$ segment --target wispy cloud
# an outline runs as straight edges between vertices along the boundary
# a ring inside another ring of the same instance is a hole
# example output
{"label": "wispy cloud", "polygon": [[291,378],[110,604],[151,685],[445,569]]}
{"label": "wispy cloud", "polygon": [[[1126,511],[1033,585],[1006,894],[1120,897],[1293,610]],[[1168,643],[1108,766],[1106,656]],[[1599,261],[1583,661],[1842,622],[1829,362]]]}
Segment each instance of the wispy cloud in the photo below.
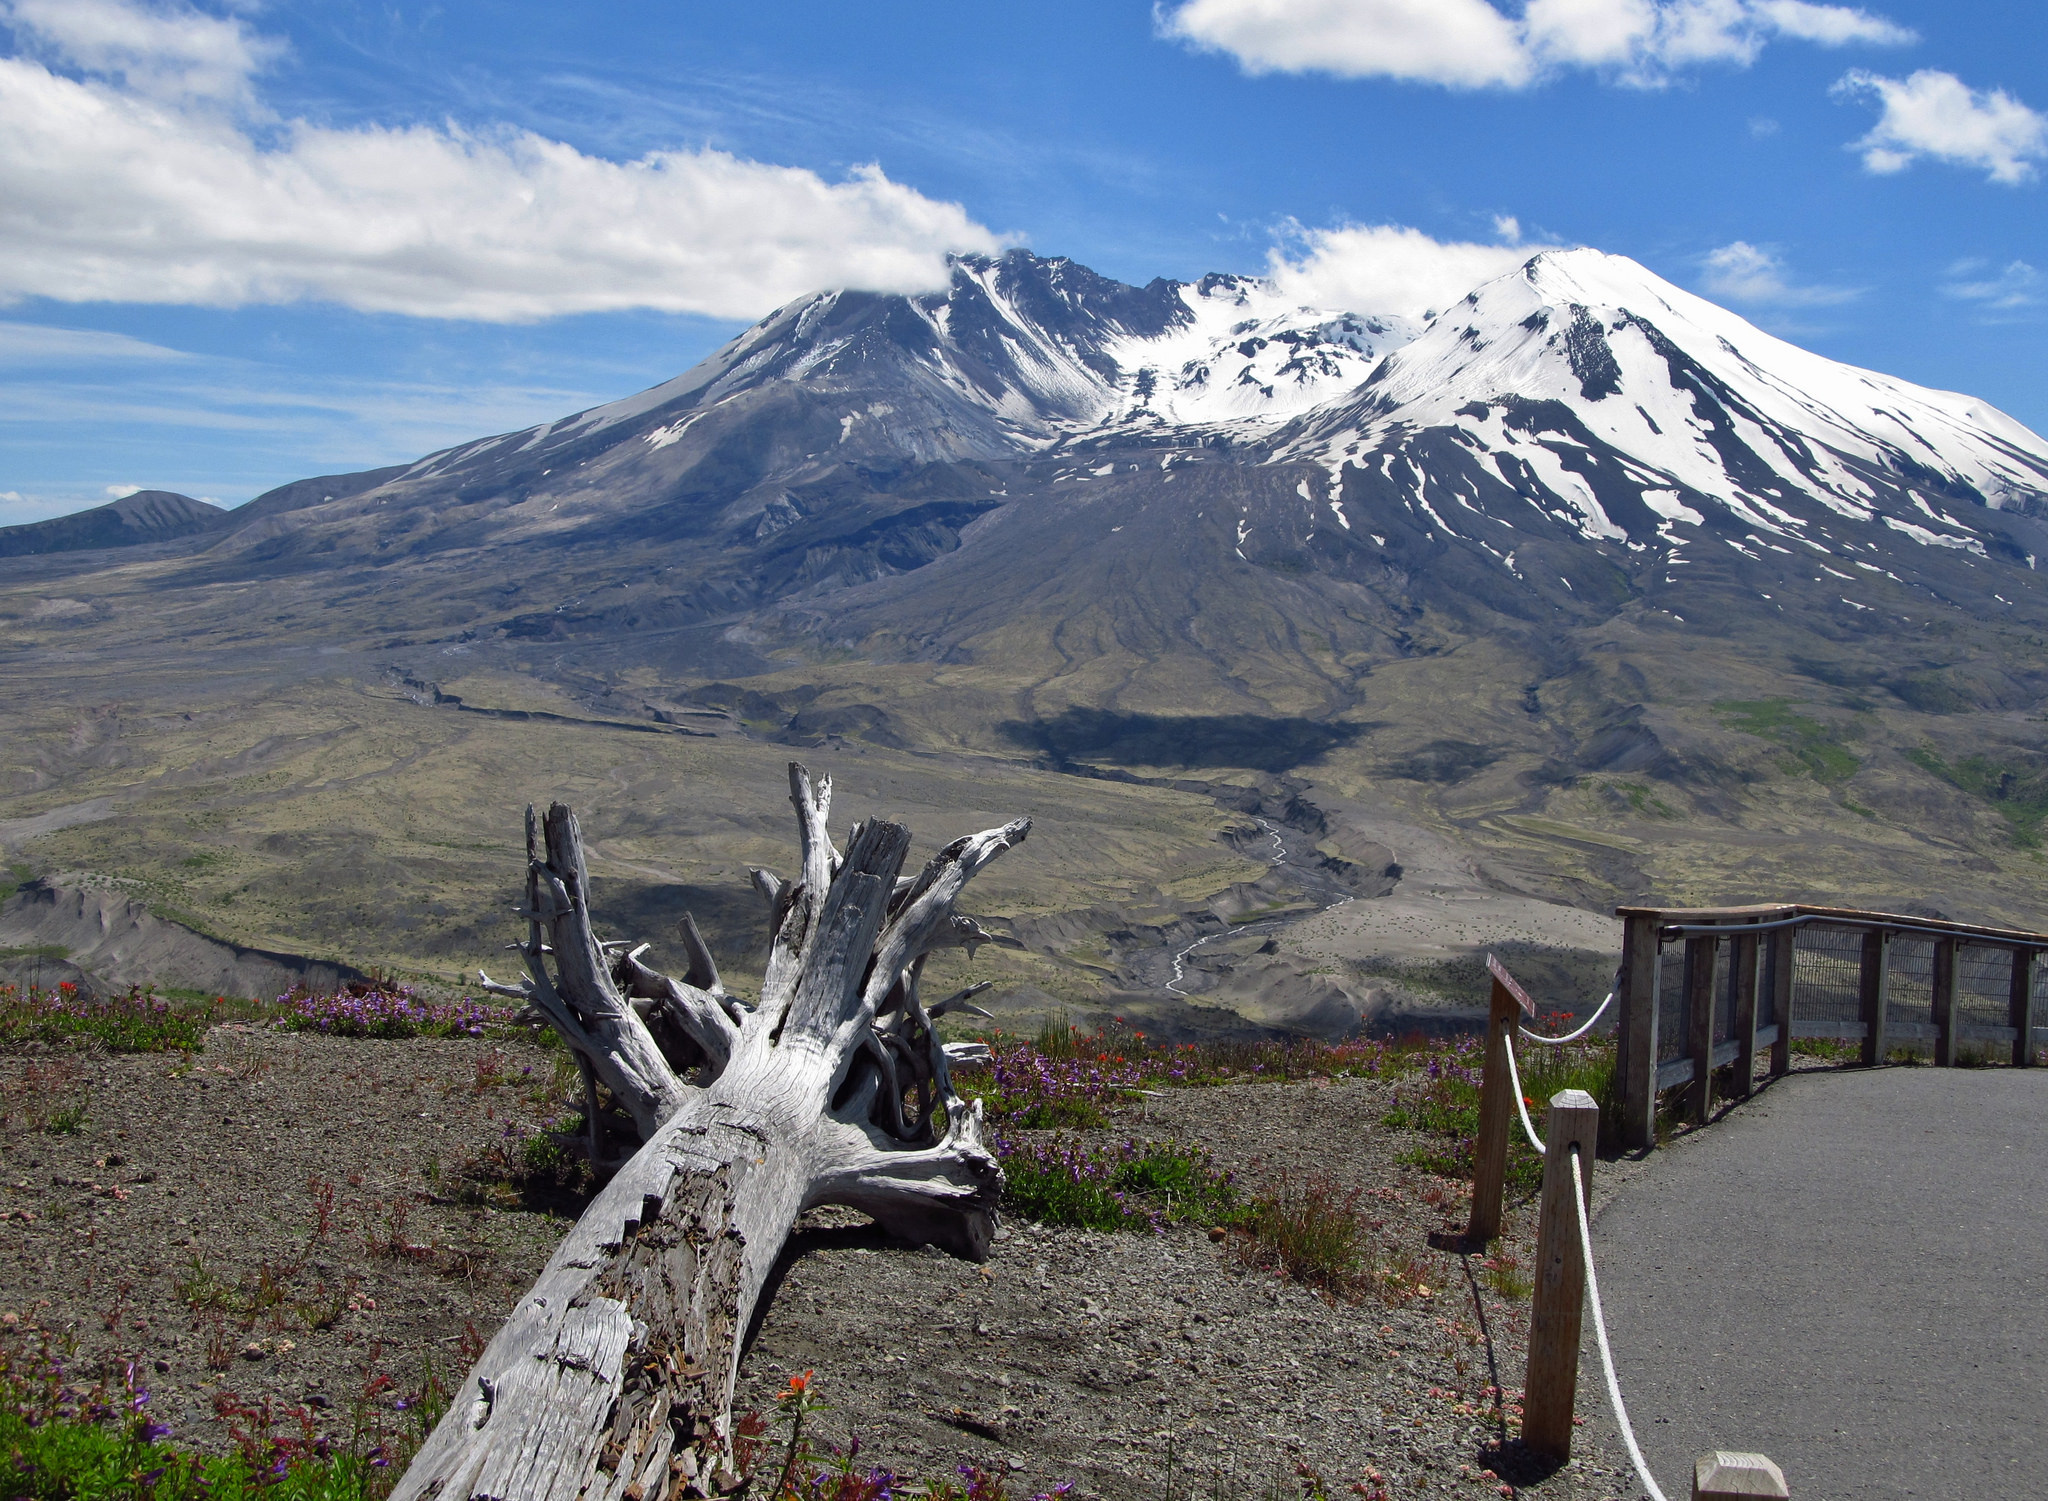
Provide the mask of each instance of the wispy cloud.
{"label": "wispy cloud", "polygon": [[596,157],[531,130],[453,125],[339,128],[261,118],[241,105],[274,48],[237,21],[120,0],[13,0],[6,15],[31,50],[0,61],[0,296],[227,306],[312,300],[423,317],[513,321],[600,310],[646,308],[750,319],[798,294],[830,285],[901,291],[944,284],[948,251],[997,249],[1000,241],[956,204],[930,199],[867,164],[837,180],[708,148],[651,151],[629,162]]}
{"label": "wispy cloud", "polygon": [[1877,174],[1897,173],[1922,156],[1961,166],[1983,169],[1992,181],[2012,185],[2032,179],[2036,161],[2048,153],[2048,119],[2001,89],[1975,91],[1950,72],[1921,69],[1902,81],[1858,69],[1846,74],[1833,88],[1837,98],[1875,98],[1883,110],[1875,128],[1851,146],[1861,152],[1866,169]]}
{"label": "wispy cloud", "polygon": [[118,80],[129,88],[152,97],[241,100],[249,94],[252,77],[283,55],[283,43],[254,33],[240,17],[217,17],[185,6],[147,7],[122,0],[6,0],[0,13],[40,56]]}
{"label": "wispy cloud", "polygon": [[[373,467],[422,455],[488,433],[509,431],[611,400],[638,382],[598,361],[564,359],[569,379],[474,379],[463,369],[439,379],[386,380],[283,369],[254,360],[162,350],[163,358],[59,367],[0,357],[0,427],[10,463],[34,464],[37,473],[0,474],[13,498],[5,503],[6,524],[74,511],[147,487],[240,501],[276,483],[308,474]],[[0,329],[28,330],[16,338],[34,347],[33,325],[0,324]]]}
{"label": "wispy cloud", "polygon": [[1944,296],[1976,304],[1987,312],[2011,312],[2041,306],[2048,291],[2039,272],[2027,261],[2015,259],[1998,268],[1981,259],[1968,259],[1956,263],[1948,269],[1949,280],[1940,287]]}
{"label": "wispy cloud", "polygon": [[1773,249],[1739,240],[1709,251],[1702,258],[1704,288],[1712,295],[1726,301],[1753,306],[1782,308],[1836,305],[1862,296],[1862,289],[1799,282],[1793,278],[1780,255]]}
{"label": "wispy cloud", "polygon": [[1343,77],[1388,77],[1462,88],[1526,88],[1569,68],[1594,69],[1630,86],[1656,86],[1701,63],[1749,64],[1774,37],[1792,38],[1827,46],[1904,44],[1916,39],[1911,29],[1858,8],[1796,0],[1531,0],[1517,17],[1483,0],[1183,0],[1155,11],[1163,35],[1233,57],[1249,72],[1318,72]]}
{"label": "wispy cloud", "polygon": [[40,365],[119,363],[155,363],[186,360],[192,357],[180,351],[122,334],[91,330],[78,330],[30,323],[0,321],[0,368]]}

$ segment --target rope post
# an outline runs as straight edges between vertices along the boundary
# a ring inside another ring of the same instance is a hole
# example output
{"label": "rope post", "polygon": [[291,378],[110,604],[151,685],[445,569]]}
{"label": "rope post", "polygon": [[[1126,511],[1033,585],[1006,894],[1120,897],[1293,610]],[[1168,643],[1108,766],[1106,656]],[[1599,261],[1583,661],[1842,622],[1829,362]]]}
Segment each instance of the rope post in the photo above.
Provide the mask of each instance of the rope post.
{"label": "rope post", "polygon": [[1587,1269],[1580,1240],[1572,1161],[1577,1153],[1590,1208],[1591,1171],[1598,1140],[1599,1109],[1592,1096],[1581,1090],[1565,1090],[1552,1097],[1548,1119],[1524,1405],[1523,1440],[1530,1448],[1562,1462],[1570,1458]]}
{"label": "rope post", "polygon": [[1533,1005],[1491,954],[1487,961],[1492,978],[1487,1041],[1483,1072],[1478,1132],[1476,1140],[1472,1208],[1466,1239],[1485,1245],[1500,1235],[1506,1163],[1512,1114],[1517,1105],[1511,1094],[1508,1053],[1521,1011],[1533,1012]]}
{"label": "rope post", "polygon": [[1622,1114],[1621,1131],[1624,1148],[1644,1151],[1655,1146],[1660,969],[1659,916],[1656,912],[1624,912],[1624,946],[1618,1062]]}
{"label": "rope post", "polygon": [[2016,1030],[2011,1061],[2014,1067],[2027,1067],[2033,1064],[2035,1053],[2033,1034],[2035,1023],[2035,1009],[2033,997],[2033,977],[2036,953],[2033,949],[2015,947],[2012,952],[2009,998],[2009,1024]]}

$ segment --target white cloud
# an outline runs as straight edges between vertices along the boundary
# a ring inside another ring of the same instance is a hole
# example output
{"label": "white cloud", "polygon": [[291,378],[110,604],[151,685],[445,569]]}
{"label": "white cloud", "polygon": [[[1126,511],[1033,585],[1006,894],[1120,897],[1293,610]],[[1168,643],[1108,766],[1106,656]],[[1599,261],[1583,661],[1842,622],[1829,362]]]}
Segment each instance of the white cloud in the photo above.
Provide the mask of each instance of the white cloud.
{"label": "white cloud", "polygon": [[1183,0],[1177,5],[1161,4],[1155,13],[1162,34],[1234,57],[1248,72],[1321,72],[1343,77],[1389,77],[1461,87],[1526,87],[1563,68],[1594,68],[1639,87],[1661,84],[1676,70],[1708,61],[1747,65],[1773,37],[1788,37],[1829,46],[1857,44],[1897,45],[1916,39],[1911,30],[1857,8],[1798,0],[1530,0],[1518,19],[1482,0]]}
{"label": "white cloud", "polygon": [[1708,252],[1703,258],[1705,290],[1721,299],[1745,304],[1784,307],[1833,305],[1851,300],[1862,294],[1859,289],[1797,284],[1789,278],[1784,263],[1774,251],[1739,240]]}
{"label": "white cloud", "polygon": [[1532,247],[1471,242],[1441,242],[1415,229],[1396,225],[1346,226],[1331,229],[1295,230],[1288,237],[1299,249],[1291,257],[1284,246],[1269,251],[1267,275],[1281,291],[1304,305],[1369,314],[1420,316],[1441,310],[1483,282],[1525,263],[1536,250]]}
{"label": "white cloud", "polygon": [[2040,273],[2026,261],[2015,259],[1992,274],[1984,260],[1960,261],[1948,269],[1952,279],[1940,288],[1949,297],[1977,303],[1989,310],[2011,310],[2041,304],[2043,288]]}
{"label": "white cloud", "polygon": [[1881,118],[1869,134],[1851,145],[1862,151],[1865,168],[1878,175],[1898,172],[1923,155],[1958,165],[1985,169],[1991,181],[2015,185],[2034,176],[2034,161],[2048,154],[2048,119],[2002,90],[1973,91],[1952,73],[1923,69],[1900,81],[1858,69],[1850,72],[1834,86],[1836,97],[1875,97],[1882,106]]}
{"label": "white cloud", "polygon": [[1526,84],[1533,75],[1533,63],[1514,23],[1483,0],[1186,0],[1179,7],[1157,11],[1160,27],[1167,35],[1233,56],[1249,72],[1323,72],[1349,77],[1382,76],[1470,87]]}
{"label": "white cloud", "polygon": [[89,72],[120,78],[130,87],[152,95],[226,99],[243,96],[251,76],[283,53],[282,44],[253,34],[240,19],[215,17],[184,6],[147,7],[122,0],[8,0],[0,6],[0,16],[40,52]]}
{"label": "white cloud", "polygon": [[132,483],[109,485],[104,487],[104,493],[109,500],[118,500],[139,492],[143,487]]}
{"label": "white cloud", "polygon": [[635,307],[751,319],[791,297],[829,285],[903,291],[945,284],[948,251],[999,249],[999,240],[954,204],[929,199],[870,165],[835,183],[806,169],[764,164],[713,150],[662,151],[622,164],[524,130],[439,127],[333,129],[300,121],[268,122],[259,138],[243,114],[219,103],[265,56],[237,23],[103,0],[52,0],[13,0],[12,19],[85,76],[72,78],[28,57],[0,58],[0,297],[223,305],[315,300],[367,311],[504,321]]}
{"label": "white cloud", "polygon": [[1751,9],[1784,36],[1831,46],[1856,44],[1905,45],[1918,40],[1916,33],[1887,19],[1854,8],[1832,5],[1812,4],[1805,0],[1756,0]]}

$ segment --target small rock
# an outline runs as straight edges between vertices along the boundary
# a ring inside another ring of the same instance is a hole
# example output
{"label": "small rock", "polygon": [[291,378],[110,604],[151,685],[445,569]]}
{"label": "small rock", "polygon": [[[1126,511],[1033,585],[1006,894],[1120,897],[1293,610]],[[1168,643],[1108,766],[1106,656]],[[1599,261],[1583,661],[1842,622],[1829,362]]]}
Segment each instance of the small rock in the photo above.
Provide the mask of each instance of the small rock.
{"label": "small rock", "polygon": [[242,1349],[241,1354],[246,1360],[257,1361],[264,1359],[267,1353],[260,1343],[251,1342]]}
{"label": "small rock", "polygon": [[165,1374],[169,1372],[170,1368],[170,1363],[167,1358],[158,1357],[154,1363],[154,1369],[160,1374]]}

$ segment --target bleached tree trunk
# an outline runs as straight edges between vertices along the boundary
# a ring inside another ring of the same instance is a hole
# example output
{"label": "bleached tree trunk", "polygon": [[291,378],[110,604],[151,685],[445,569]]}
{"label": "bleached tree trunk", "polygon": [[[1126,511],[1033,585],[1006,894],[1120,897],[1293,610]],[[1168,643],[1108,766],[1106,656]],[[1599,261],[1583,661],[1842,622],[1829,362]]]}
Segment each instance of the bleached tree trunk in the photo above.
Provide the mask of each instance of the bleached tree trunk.
{"label": "bleached tree trunk", "polygon": [[789,777],[801,835],[801,870],[789,883],[757,870],[754,884],[770,905],[773,942],[760,999],[751,1009],[727,995],[693,922],[684,924],[689,969],[680,981],[643,966],[640,948],[601,944],[592,930],[587,876],[576,819],[559,803],[544,818],[544,855],[528,810],[527,979],[515,990],[547,1018],[635,1125],[643,1143],[600,1192],[490,1344],[393,1493],[398,1501],[657,1501],[730,1489],[730,1406],[745,1329],[798,1214],[817,1204],[849,1204],[903,1237],[980,1261],[990,1242],[1003,1176],[983,1141],[981,1111],[957,1095],[933,1020],[973,991],[925,1009],[917,980],[930,951],[988,936],[952,906],[968,879],[1029,832],[1025,820],[953,842],[912,877],[901,877],[909,831],[883,820],[854,825],[842,856],[827,836],[831,785],[792,763]]}

